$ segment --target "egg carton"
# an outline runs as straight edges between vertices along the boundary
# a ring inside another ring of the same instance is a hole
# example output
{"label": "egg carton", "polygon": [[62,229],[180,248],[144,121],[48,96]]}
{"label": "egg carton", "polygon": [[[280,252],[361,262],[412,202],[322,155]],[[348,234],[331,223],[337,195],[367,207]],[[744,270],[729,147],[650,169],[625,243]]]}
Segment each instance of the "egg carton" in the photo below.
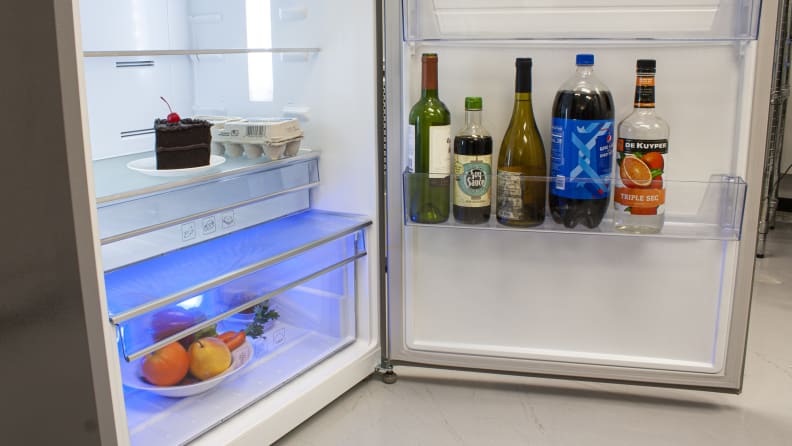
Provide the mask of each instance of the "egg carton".
{"label": "egg carton", "polygon": [[208,121],[214,129],[223,129],[226,123],[234,121],[241,121],[245,118],[239,117],[220,116],[208,115],[197,115],[192,117],[192,119]]}
{"label": "egg carton", "polygon": [[212,154],[219,155],[223,155],[233,158],[242,156],[243,154],[250,159],[256,159],[265,156],[270,159],[275,160],[295,156],[299,150],[302,137],[298,137],[290,140],[270,143],[265,142],[261,143],[249,143],[219,142],[212,140],[211,148]]}
{"label": "egg carton", "polygon": [[251,118],[233,121],[226,123],[222,132],[218,132],[218,136],[223,140],[228,140],[232,142],[246,143],[279,142],[289,140],[303,136],[303,132],[296,118],[286,118],[278,117],[276,118]]}
{"label": "egg carton", "polygon": [[299,149],[303,134],[296,119],[292,118],[263,118],[261,119],[247,119],[228,121],[224,122],[222,126],[212,127],[212,153],[218,155],[225,155],[229,157],[238,157],[244,155],[250,159],[254,159],[264,156],[274,160],[296,155]]}

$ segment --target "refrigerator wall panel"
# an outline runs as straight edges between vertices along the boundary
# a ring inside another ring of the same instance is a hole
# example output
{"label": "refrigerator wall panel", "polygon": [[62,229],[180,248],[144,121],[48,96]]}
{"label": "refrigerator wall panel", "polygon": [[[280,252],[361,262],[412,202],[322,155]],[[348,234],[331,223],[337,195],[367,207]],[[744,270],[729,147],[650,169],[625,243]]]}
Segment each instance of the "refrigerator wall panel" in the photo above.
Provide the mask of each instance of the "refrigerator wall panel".
{"label": "refrigerator wall panel", "polygon": [[187,11],[192,0],[147,0],[125,1],[80,0],[79,7],[83,51],[94,51],[142,50],[151,49],[181,49],[189,47],[191,43]]}
{"label": "refrigerator wall panel", "polygon": [[406,233],[407,250],[413,253],[406,261],[405,314],[404,321],[405,345],[408,350],[461,353],[481,357],[488,356],[714,373],[721,370],[733,283],[734,242],[575,236],[527,233],[411,228]]}
{"label": "refrigerator wall panel", "polygon": [[153,155],[154,145],[153,123],[156,118],[164,119],[169,112],[168,106],[159,98],[164,97],[175,111],[187,117],[192,109],[195,95],[191,62],[187,56],[165,57],[157,56],[87,58],[84,65],[89,122],[93,160],[104,159],[129,154],[150,151]]}

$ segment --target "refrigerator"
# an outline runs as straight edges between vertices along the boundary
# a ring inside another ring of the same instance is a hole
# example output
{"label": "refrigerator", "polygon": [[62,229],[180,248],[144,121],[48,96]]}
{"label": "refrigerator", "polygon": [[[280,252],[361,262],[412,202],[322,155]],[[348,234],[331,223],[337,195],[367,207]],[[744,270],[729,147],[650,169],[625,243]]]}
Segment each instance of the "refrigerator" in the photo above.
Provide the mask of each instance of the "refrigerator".
{"label": "refrigerator", "polygon": [[[73,196],[68,218],[73,220],[84,311],[84,345],[90,353],[93,392],[102,442],[124,444],[263,444],[273,442],[374,372],[391,384],[400,365],[686,388],[736,393],[741,390],[750,304],[777,2],[753,0],[491,0],[320,1],[316,0],[75,0],[55,3],[54,12],[68,162],[64,164]],[[412,223],[405,215],[404,185],[412,174],[407,168],[408,112],[420,95],[422,53],[439,54],[439,95],[451,112],[452,136],[463,127],[465,96],[483,97],[484,126],[494,135],[494,160],[511,115],[515,58],[533,58],[533,108],[540,134],[549,150],[551,104],[559,85],[573,73],[576,53],[594,53],[596,73],[613,93],[617,122],[632,111],[636,58],[657,59],[657,112],[670,123],[666,222],[660,234],[632,235],[614,231],[612,206],[599,228],[566,228],[549,220],[537,228],[512,229],[491,221],[482,225]],[[161,96],[183,117],[210,117],[218,127],[230,119],[295,118],[304,133],[292,157],[244,146],[213,146],[213,165],[173,177],[137,163],[154,155],[153,120],[169,114]],[[168,344],[215,325],[219,331],[244,329],[246,311],[265,302],[280,315],[264,327],[264,337],[251,340],[211,389],[184,396],[153,388],[141,379],[141,361]],[[175,312],[190,319],[163,335],[157,328]]]}

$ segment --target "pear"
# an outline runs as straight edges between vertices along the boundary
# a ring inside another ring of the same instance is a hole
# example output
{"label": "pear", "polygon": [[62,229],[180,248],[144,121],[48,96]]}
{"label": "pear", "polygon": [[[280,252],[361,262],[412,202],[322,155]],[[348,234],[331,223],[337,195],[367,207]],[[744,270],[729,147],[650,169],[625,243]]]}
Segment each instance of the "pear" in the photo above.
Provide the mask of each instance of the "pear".
{"label": "pear", "polygon": [[197,340],[191,344],[188,353],[190,361],[190,373],[196,378],[203,381],[218,375],[226,370],[230,367],[232,360],[232,355],[227,345],[219,339],[214,337],[208,337]]}

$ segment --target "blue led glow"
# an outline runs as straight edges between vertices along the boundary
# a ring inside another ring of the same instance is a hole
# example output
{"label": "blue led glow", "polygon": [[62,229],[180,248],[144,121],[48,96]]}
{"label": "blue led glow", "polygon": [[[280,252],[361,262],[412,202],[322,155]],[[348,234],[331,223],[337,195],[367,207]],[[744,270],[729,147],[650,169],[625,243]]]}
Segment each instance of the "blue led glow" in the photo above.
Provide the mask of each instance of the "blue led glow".
{"label": "blue led glow", "polygon": [[301,248],[308,244],[349,231],[367,221],[360,218],[326,213],[311,210],[306,212],[262,224],[144,261],[107,273],[105,279],[110,316],[128,311],[149,302],[187,289],[281,254]]}

